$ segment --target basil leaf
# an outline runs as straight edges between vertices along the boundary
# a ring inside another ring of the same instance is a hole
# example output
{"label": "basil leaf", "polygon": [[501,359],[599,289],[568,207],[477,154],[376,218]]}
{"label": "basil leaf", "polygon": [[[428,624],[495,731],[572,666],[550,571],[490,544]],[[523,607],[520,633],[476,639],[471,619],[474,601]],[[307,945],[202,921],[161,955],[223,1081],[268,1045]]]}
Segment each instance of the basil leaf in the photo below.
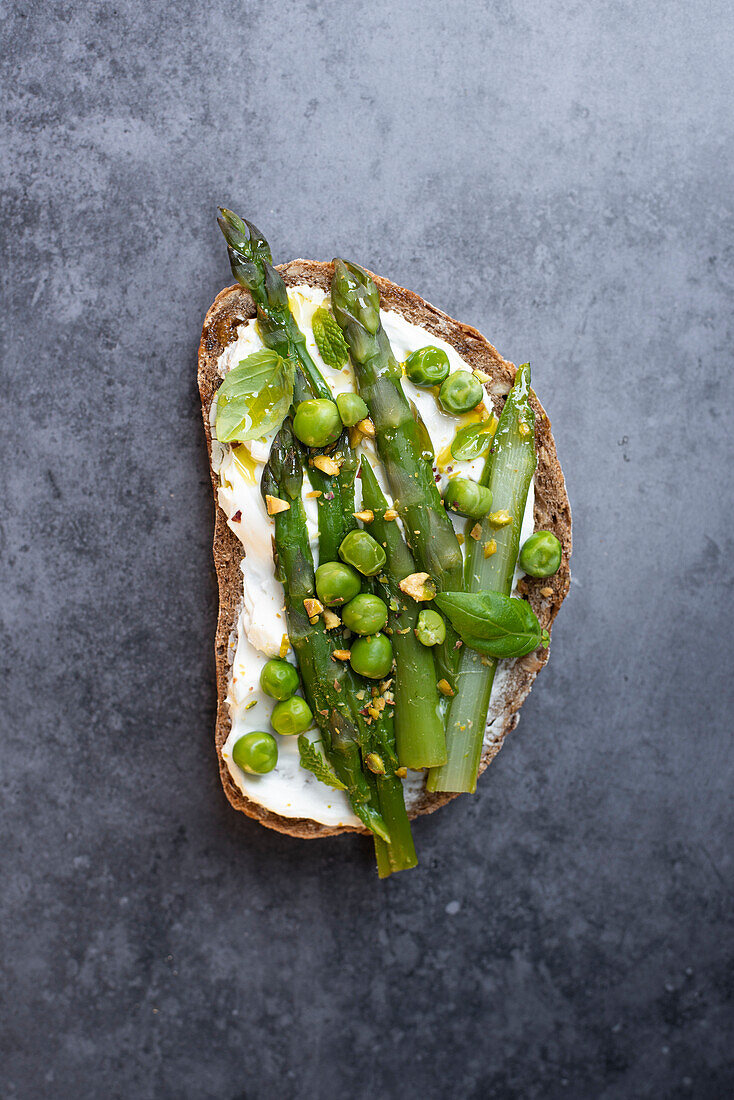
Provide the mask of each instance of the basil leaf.
{"label": "basil leaf", "polygon": [[315,745],[304,733],[298,736],[298,747],[301,767],[311,772],[318,780],[326,785],[338,790],[347,790],[342,782],[334,773]]}
{"label": "basil leaf", "polygon": [[457,460],[473,460],[484,454],[491,444],[496,426],[494,420],[490,419],[479,423],[470,424],[458,430],[450,446],[452,457]]}
{"label": "basil leaf", "polygon": [[216,436],[221,442],[243,441],[261,437],[281,425],[292,403],[295,370],[293,362],[278,355],[274,350],[262,349],[243,360],[227,374],[217,394]]}
{"label": "basil leaf", "polygon": [[434,601],[446,615],[466,645],[484,654],[498,658],[521,657],[542,645],[548,645],[548,632],[542,629],[535,614],[527,601],[506,596],[490,590],[485,590],[473,593],[452,592],[438,594]]}
{"label": "basil leaf", "polygon": [[327,309],[320,307],[314,312],[312,320],[312,330],[316,344],[323,360],[328,366],[337,369],[345,365],[349,356],[349,350],[338,322]]}

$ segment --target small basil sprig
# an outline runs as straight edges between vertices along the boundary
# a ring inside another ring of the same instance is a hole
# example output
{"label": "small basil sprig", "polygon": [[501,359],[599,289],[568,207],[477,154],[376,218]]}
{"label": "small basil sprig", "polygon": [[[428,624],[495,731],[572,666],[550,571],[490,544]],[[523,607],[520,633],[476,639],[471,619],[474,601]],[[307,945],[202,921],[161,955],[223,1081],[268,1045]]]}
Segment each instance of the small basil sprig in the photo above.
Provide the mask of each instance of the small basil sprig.
{"label": "small basil sprig", "polygon": [[450,446],[451,455],[456,460],[472,460],[481,456],[491,445],[496,425],[494,419],[481,422],[470,424],[458,430]]}
{"label": "small basil sprig", "polygon": [[490,590],[484,590],[473,593],[453,592],[437,594],[435,602],[451,623],[466,645],[484,654],[497,658],[511,658],[524,656],[540,646],[547,646],[549,642],[549,632],[541,627],[535,614],[526,600],[509,597]]}
{"label": "small basil sprig", "polygon": [[333,315],[326,308],[320,307],[314,313],[312,319],[312,329],[315,341],[324,363],[333,368],[338,369],[345,365],[349,356],[349,350],[340,327]]}
{"label": "small basil sprig", "polygon": [[295,368],[291,359],[284,359],[273,350],[263,349],[250,355],[229,371],[217,393],[216,431],[217,439],[223,442],[244,441],[263,436],[280,426],[288,412],[293,399]]}
{"label": "small basil sprig", "polygon": [[304,733],[298,736],[298,747],[301,767],[311,772],[318,780],[326,785],[338,790],[347,790],[342,782],[334,773],[327,762],[316,747]]}

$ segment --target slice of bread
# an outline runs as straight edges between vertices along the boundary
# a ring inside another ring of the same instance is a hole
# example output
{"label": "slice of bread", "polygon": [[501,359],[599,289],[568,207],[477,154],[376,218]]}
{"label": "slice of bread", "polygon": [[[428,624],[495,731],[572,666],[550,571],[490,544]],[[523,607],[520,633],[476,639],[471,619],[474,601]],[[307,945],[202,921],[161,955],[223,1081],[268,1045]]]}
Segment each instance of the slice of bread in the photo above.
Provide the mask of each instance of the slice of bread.
{"label": "slice of bread", "polygon": [[[272,829],[294,836],[315,838],[347,832],[367,832],[362,828],[324,826],[307,819],[285,818],[268,810],[244,796],[234,783],[220,754],[231,727],[226,700],[231,654],[229,643],[242,601],[241,544],[230,530],[223,513],[216,505],[217,478],[212,470],[216,510],[213,552],[219,587],[219,613],[215,644],[218,699],[215,741],[223,789],[232,806]],[[557,456],[549,419],[533,395],[536,420],[535,527],[553,531],[564,545],[561,569],[553,577],[539,580],[527,578],[521,583],[542,625],[549,629],[570,586],[571,514],[562,471]],[[415,294],[381,277],[374,276],[380,292],[382,309],[395,311],[452,345],[467,363],[491,376],[486,386],[498,415],[515,374],[515,366],[504,360],[476,329],[452,319]],[[198,357],[198,378],[209,457],[212,451],[210,405],[222,380],[217,370],[217,361],[225,347],[236,339],[237,325],[255,315],[255,305],[247,292],[237,285],[221,290],[205,317]],[[547,648],[510,662],[501,699],[493,698],[493,707],[500,705],[482,754],[480,773],[498,752],[507,734],[518,724],[520,708],[548,655]],[[333,264],[299,259],[278,267],[287,285],[307,284],[329,291]],[[423,793],[410,816],[433,812],[456,795]]]}

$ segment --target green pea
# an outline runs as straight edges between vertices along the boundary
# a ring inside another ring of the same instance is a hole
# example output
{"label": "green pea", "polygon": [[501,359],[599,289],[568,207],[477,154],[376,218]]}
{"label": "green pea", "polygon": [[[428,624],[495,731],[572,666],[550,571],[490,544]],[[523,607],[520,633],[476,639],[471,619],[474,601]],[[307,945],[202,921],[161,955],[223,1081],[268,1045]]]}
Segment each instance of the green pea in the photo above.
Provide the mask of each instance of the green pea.
{"label": "green pea", "polygon": [[432,386],[441,384],[449,375],[450,365],[446,352],[434,346],[428,346],[410,353],[405,362],[406,376],[415,384],[421,386]]}
{"label": "green pea", "polygon": [[519,558],[520,568],[528,575],[539,578],[551,576],[557,572],[560,567],[562,558],[562,544],[552,531],[540,530],[531,535],[522,546]]}
{"label": "green pea", "polygon": [[337,395],[336,402],[341,420],[344,425],[350,427],[355,425],[369,416],[369,410],[363,399],[356,393],[349,392]]}
{"label": "green pea", "polygon": [[339,555],[343,561],[351,565],[365,576],[372,576],[380,572],[386,561],[386,553],[380,544],[366,531],[358,529],[349,532],[342,542],[339,548]]}
{"label": "green pea", "polygon": [[278,702],[273,709],[271,716],[271,723],[274,729],[281,735],[293,735],[301,733],[308,729],[312,723],[312,712],[305,700],[298,696],[294,696],[285,701]]}
{"label": "green pea", "polygon": [[269,732],[255,731],[244,735],[235,742],[232,752],[232,758],[234,763],[243,770],[252,774],[262,774],[270,772],[275,768],[278,758],[278,749],[276,740]]}
{"label": "green pea", "polygon": [[380,633],[359,638],[351,646],[350,662],[354,671],[363,676],[374,679],[382,679],[387,676],[392,666],[393,660],[393,652],[390,640],[386,635]]}
{"label": "green pea", "polygon": [[377,633],[387,624],[388,610],[384,601],[378,597],[370,594],[364,593],[357,596],[344,607],[342,614],[342,620],[345,627],[360,635],[367,635]]}
{"label": "green pea", "polygon": [[335,441],[341,433],[342,425],[337,405],[333,401],[325,399],[312,399],[300,403],[297,408],[293,422],[294,433],[301,442],[310,447],[324,447]]}
{"label": "green pea", "polygon": [[473,409],[481,402],[484,396],[484,391],[480,382],[468,371],[457,371],[449,375],[441,386],[438,398],[440,404],[444,411],[453,415],[460,415]]}
{"label": "green pea", "polygon": [[418,639],[423,645],[428,647],[444,643],[446,635],[446,627],[442,616],[436,611],[429,609],[424,609],[419,614],[415,632]]}
{"label": "green pea", "polygon": [[261,689],[269,696],[277,700],[285,700],[291,697],[299,687],[299,677],[296,669],[293,665],[282,659],[271,659],[263,666],[260,676]]}
{"label": "green pea", "polygon": [[444,505],[453,512],[472,518],[477,519],[484,517],[490,512],[492,505],[492,492],[488,488],[477,483],[468,478],[457,476],[449,481],[444,494]]}
{"label": "green pea", "polygon": [[346,603],[351,600],[360,592],[362,582],[359,573],[350,565],[339,562],[329,562],[318,567],[315,575],[316,591],[319,599],[325,606],[336,606]]}

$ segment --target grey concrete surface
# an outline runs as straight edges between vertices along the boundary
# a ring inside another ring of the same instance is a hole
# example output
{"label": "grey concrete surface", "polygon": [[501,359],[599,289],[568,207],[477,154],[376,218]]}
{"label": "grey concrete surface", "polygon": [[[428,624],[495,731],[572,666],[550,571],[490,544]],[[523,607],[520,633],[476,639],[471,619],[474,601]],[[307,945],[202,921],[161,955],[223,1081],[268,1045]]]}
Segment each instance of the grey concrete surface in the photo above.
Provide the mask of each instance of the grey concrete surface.
{"label": "grey concrete surface", "polygon": [[[730,2],[477,0],[404,2],[4,3],[0,9],[3,55],[1,632],[2,737],[0,1094],[5,1098],[238,1098],[718,1098],[733,1094],[731,534],[734,16]],[[550,411],[575,513],[574,587],[554,633],[552,660],[479,793],[416,825],[421,868],[379,885],[366,841],[344,838],[311,845],[268,832],[231,811],[220,790],[212,750],[215,592],[209,546],[213,512],[194,376],[201,318],[230,275],[214,215],[223,202],[261,223],[280,259],[348,254],[479,327],[509,359],[533,361],[535,386]]]}

